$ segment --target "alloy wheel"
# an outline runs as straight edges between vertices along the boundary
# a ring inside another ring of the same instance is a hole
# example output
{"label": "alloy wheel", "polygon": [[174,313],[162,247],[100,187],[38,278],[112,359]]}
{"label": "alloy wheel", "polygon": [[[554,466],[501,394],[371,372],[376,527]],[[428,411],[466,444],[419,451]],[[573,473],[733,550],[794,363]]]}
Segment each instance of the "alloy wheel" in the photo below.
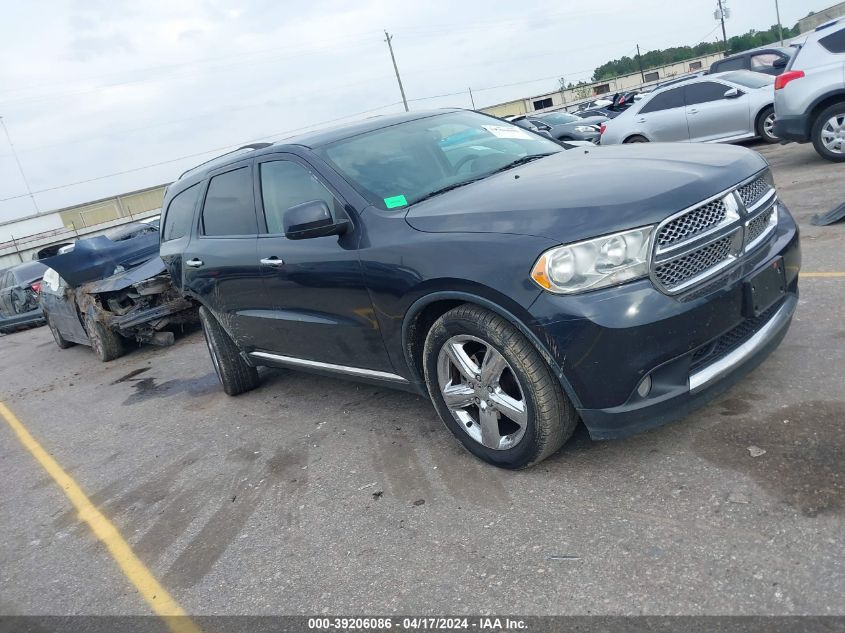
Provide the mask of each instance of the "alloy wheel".
{"label": "alloy wheel", "polygon": [[845,153],[845,113],[840,113],[833,116],[826,121],[821,129],[821,140],[826,149],[835,154],[841,154]]}
{"label": "alloy wheel", "polygon": [[524,436],[528,423],[527,401],[514,371],[503,355],[488,343],[472,335],[457,335],[448,339],[438,354],[437,373],[440,391],[448,409],[461,428],[475,441],[490,449],[504,450],[514,447]]}
{"label": "alloy wheel", "polygon": [[775,113],[773,112],[767,116],[763,122],[763,128],[764,134],[768,137],[773,139],[778,137],[774,133]]}

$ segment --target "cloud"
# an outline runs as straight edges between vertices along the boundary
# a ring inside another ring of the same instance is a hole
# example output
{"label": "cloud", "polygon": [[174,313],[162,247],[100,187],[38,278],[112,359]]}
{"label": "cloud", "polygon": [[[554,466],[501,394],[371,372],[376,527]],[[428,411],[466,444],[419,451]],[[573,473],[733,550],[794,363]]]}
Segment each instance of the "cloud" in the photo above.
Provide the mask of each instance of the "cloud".
{"label": "cloud", "polygon": [[[413,108],[470,106],[468,89],[471,85],[478,107],[555,89],[560,75],[574,81],[588,77],[601,62],[631,53],[638,42],[643,50],[698,41],[714,29],[712,0],[667,3],[662,0],[642,0],[633,13],[628,2],[611,0],[574,7],[552,0],[537,0],[529,6],[469,0],[459,3],[447,1],[325,0],[308,3],[248,0],[236,3],[207,0],[74,0],[69,3],[8,3],[0,29],[7,63],[0,65],[0,108],[32,187],[37,190],[90,179],[273,134],[278,135],[362,111],[401,111],[400,97],[382,30],[391,31],[405,89]],[[37,195],[41,208],[57,208],[172,180],[202,156]],[[746,0],[735,5],[728,27],[731,34],[768,26],[775,20],[770,0]],[[0,198],[26,193],[4,138],[0,137]],[[785,25],[828,4],[829,0],[780,0]],[[32,212],[29,200],[0,201],[0,219]],[[423,97],[450,93],[454,96],[415,101]]]}

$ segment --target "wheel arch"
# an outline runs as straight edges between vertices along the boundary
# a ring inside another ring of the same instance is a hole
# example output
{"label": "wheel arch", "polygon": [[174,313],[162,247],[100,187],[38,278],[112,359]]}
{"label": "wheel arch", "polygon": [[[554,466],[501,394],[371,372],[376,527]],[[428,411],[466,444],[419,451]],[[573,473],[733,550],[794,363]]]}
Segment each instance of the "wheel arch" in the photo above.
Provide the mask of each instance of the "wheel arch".
{"label": "wheel arch", "polygon": [[534,331],[527,326],[523,319],[493,300],[471,292],[450,290],[432,292],[416,300],[407,311],[402,324],[402,347],[406,363],[415,382],[424,383],[423,366],[423,349],[427,333],[435,321],[441,316],[455,307],[465,304],[473,304],[491,311],[503,318],[517,328],[535,347],[559,381],[573,406],[580,408],[580,401],[563,371],[560,365]]}

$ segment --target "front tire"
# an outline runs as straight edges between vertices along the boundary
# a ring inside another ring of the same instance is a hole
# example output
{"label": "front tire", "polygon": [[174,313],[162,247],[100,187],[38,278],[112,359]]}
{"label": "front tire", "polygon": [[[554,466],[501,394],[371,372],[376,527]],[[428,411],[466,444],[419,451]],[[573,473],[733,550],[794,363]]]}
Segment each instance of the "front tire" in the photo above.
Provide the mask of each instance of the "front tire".
{"label": "front tire", "polygon": [[123,340],[118,333],[114,332],[101,323],[88,315],[85,320],[86,330],[95,356],[102,362],[108,362],[120,357],[125,353]]}
{"label": "front tire", "polygon": [[573,433],[579,418],[557,379],[531,342],[518,329],[498,315],[474,305],[464,304],[446,313],[435,322],[427,335],[424,351],[424,371],[429,394],[443,422],[471,453],[496,466],[515,469],[532,465],[555,453]]}
{"label": "front tire", "polygon": [[775,112],[773,106],[768,106],[760,112],[757,118],[756,127],[756,133],[759,138],[765,142],[771,144],[777,143],[781,140],[774,133]]}
{"label": "front tire", "polygon": [[845,102],[839,102],[828,107],[819,114],[813,124],[811,135],[812,142],[818,154],[827,160],[834,162],[845,162]]}
{"label": "front tire", "polygon": [[205,306],[199,308],[199,315],[209,352],[216,372],[226,394],[230,396],[235,396],[257,388],[261,382],[257,369],[247,364],[241,355],[240,351],[230,337],[208,310]]}

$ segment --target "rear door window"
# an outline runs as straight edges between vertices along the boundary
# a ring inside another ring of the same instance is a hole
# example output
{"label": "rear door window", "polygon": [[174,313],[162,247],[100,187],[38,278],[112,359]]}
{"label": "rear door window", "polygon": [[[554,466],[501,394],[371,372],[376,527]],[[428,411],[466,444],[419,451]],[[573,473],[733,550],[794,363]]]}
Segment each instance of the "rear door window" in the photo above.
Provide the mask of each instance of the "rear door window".
{"label": "rear door window", "polygon": [[642,107],[639,113],[643,114],[676,108],[684,105],[683,88],[674,88],[676,89],[667,90],[656,95]]}
{"label": "rear door window", "polygon": [[191,223],[200,189],[198,184],[197,184],[176,195],[169,204],[165,216],[165,223],[162,234],[162,240],[167,241],[180,238],[187,234],[190,230]]}
{"label": "rear door window", "polygon": [[258,231],[254,205],[251,169],[246,166],[212,177],[209,183],[202,214],[202,233],[206,236],[227,236],[256,235]]}
{"label": "rear door window", "polygon": [[831,53],[845,53],[845,29],[843,29],[819,39],[820,44]]}
{"label": "rear door window", "polygon": [[745,68],[745,58],[741,56],[736,58],[723,60],[715,63],[713,72],[721,72],[741,69]]}

